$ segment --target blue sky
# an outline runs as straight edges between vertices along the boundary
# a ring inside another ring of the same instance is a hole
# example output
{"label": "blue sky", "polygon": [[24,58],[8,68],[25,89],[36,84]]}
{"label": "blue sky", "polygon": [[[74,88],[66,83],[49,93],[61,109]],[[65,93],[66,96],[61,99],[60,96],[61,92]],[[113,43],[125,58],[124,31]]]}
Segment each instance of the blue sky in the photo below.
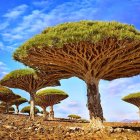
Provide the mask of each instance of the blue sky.
{"label": "blue sky", "polygon": [[[133,24],[140,31],[140,0],[119,0],[117,1],[111,0],[50,0],[12,0],[1,0],[0,17],[0,79],[7,73],[13,70],[24,67],[21,63],[15,62],[12,58],[12,53],[18,46],[31,37],[36,34],[39,33],[46,27],[69,21],[89,20],[118,21],[124,23]],[[101,80],[99,84],[99,88],[101,95],[101,103],[103,108],[104,116],[108,121],[120,121],[124,119],[138,119],[138,110],[135,106],[122,101],[121,100],[122,97],[130,93],[140,91],[140,76],[136,76],[131,78],[127,78],[117,79],[110,82],[109,81]],[[60,104],[55,106],[55,116],[60,117],[66,117],[67,115],[72,113],[81,115],[84,118],[89,118],[88,111],[86,107],[86,103],[87,99],[86,94],[86,84],[79,79],[74,77],[66,80],[61,80],[61,87],[55,87],[65,91],[69,94],[69,98],[65,100]],[[23,91],[18,89],[14,89],[14,92],[23,96],[29,99],[29,94]],[[22,108],[25,104],[24,104],[19,107]]]}

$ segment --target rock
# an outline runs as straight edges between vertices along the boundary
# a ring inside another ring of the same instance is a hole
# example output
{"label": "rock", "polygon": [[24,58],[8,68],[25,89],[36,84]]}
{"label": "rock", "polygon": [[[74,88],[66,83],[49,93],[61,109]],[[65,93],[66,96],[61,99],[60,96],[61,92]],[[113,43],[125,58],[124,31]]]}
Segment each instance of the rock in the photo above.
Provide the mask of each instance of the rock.
{"label": "rock", "polygon": [[73,132],[84,130],[80,127],[68,127],[67,131],[70,133],[74,133]]}
{"label": "rock", "polygon": [[4,128],[11,129],[15,129],[16,131],[17,127],[8,125],[3,125]]}
{"label": "rock", "polygon": [[125,132],[129,132],[130,133],[134,131],[130,129],[129,129],[125,129]]}
{"label": "rock", "polygon": [[42,127],[39,127],[38,130],[39,133],[44,133],[45,131],[46,130]]}
{"label": "rock", "polygon": [[104,131],[108,132],[110,134],[114,132],[114,129],[111,127],[105,127]]}
{"label": "rock", "polygon": [[115,131],[114,132],[120,133],[124,131],[124,129],[122,128],[117,128],[113,130]]}

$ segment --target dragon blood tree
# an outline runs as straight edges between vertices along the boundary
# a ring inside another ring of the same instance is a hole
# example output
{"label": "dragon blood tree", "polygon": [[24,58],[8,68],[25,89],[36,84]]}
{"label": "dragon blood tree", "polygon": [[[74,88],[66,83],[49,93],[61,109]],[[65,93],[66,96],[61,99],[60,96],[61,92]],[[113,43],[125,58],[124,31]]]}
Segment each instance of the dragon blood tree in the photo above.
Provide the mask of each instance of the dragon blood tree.
{"label": "dragon blood tree", "polygon": [[81,116],[75,114],[71,114],[67,116],[71,119],[75,119],[76,120],[81,119]]}
{"label": "dragon blood tree", "polygon": [[[7,105],[6,102],[1,102],[0,105],[0,109],[4,114],[7,110],[6,109]],[[9,111],[12,111],[10,110],[12,106],[13,109],[12,104],[11,101],[8,105],[9,109],[8,107]],[[13,111],[14,111],[15,110],[13,110]]]}
{"label": "dragon blood tree", "polygon": [[140,115],[140,92],[136,93],[133,93],[126,96],[121,99],[124,101],[130,103],[138,107],[139,109],[139,117]]}
{"label": "dragon blood tree", "polygon": [[49,86],[53,86],[60,85],[59,81],[52,79],[47,75],[40,74],[35,72],[33,69],[27,68],[25,69],[23,69],[15,70],[4,76],[2,80],[1,79],[0,84],[11,88],[17,88],[27,91],[30,95],[30,102],[31,106],[29,107],[31,107],[30,112],[31,110],[30,115],[30,117],[33,121],[34,119],[34,115],[35,117],[34,110],[35,105],[34,100],[36,91],[42,88]]}
{"label": "dragon blood tree", "polygon": [[49,113],[46,112],[46,109],[49,105],[50,107],[50,119],[54,120],[52,119],[54,119],[54,114],[53,105],[56,104],[61,103],[59,102],[67,98],[68,97],[68,93],[67,95],[64,91],[57,89],[43,89],[45,90],[41,90],[36,93],[36,95],[37,95],[35,100],[37,105],[40,105],[38,106],[42,107],[43,111],[44,119],[48,119]]}
{"label": "dragon blood tree", "polygon": [[87,21],[81,21],[77,22],[69,22],[45,29],[42,33],[37,35],[30,39],[22,45],[15,51],[13,55],[14,59],[23,63],[38,70],[48,72],[56,73],[56,77],[62,79],[68,76],[74,76],[78,77],[86,82],[87,86],[87,96],[88,100],[87,103],[90,115],[90,119],[96,120],[103,120],[103,113],[100,101],[100,95],[99,91],[98,86],[100,79],[111,80],[119,78],[128,77],[136,75],[140,73],[140,32],[135,29],[134,26],[120,23],[118,22],[109,22]]}
{"label": "dragon blood tree", "polygon": [[20,98],[20,96],[13,93],[12,90],[8,89],[10,88],[0,86],[0,101],[2,101],[6,103],[6,113],[9,113],[9,106],[13,100]]}
{"label": "dragon blood tree", "polygon": [[20,97],[20,98],[12,101],[12,104],[16,106],[16,114],[20,113],[19,112],[19,105],[21,105],[23,103],[27,102],[28,100],[22,97]]}
{"label": "dragon blood tree", "polygon": [[[30,108],[32,107],[29,106],[25,106],[27,107],[21,108],[23,109],[19,112],[24,113],[28,113],[30,116],[30,111],[31,113]],[[36,106],[35,108],[35,112],[34,110],[35,114],[39,113],[39,110]]]}

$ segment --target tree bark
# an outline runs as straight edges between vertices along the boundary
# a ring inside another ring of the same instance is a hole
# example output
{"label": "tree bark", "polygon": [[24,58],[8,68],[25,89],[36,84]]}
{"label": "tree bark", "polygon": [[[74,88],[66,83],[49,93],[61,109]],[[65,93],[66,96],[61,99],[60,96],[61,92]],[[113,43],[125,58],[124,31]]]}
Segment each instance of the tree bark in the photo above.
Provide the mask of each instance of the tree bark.
{"label": "tree bark", "polygon": [[138,111],[139,114],[139,118],[140,116],[140,107],[137,108],[139,108],[139,113]]}
{"label": "tree bark", "polygon": [[54,115],[53,106],[50,106],[50,119],[53,120],[54,120]]}
{"label": "tree bark", "polygon": [[42,107],[43,109],[43,116],[44,120],[48,120],[49,116],[49,114],[46,110],[46,107]]}
{"label": "tree bark", "polygon": [[16,114],[19,114],[19,107],[20,106],[16,105]]}
{"label": "tree bark", "polygon": [[9,111],[9,105],[6,101],[6,112],[8,115]]}
{"label": "tree bark", "polygon": [[92,126],[91,127],[97,128],[101,129],[104,128],[102,121],[103,123],[103,113],[101,105],[100,96],[100,94],[98,90],[98,81],[95,82],[87,83],[87,96],[88,100],[87,102],[89,113]]}
{"label": "tree bark", "polygon": [[87,92],[88,104],[87,102],[90,117],[91,121],[93,119],[100,118],[101,121],[103,121],[103,113],[101,105],[100,96],[100,94],[98,90],[98,82],[93,82],[91,83],[87,83]]}
{"label": "tree bark", "polygon": [[30,94],[30,119],[33,120],[34,120],[35,116],[35,105],[34,94]]}

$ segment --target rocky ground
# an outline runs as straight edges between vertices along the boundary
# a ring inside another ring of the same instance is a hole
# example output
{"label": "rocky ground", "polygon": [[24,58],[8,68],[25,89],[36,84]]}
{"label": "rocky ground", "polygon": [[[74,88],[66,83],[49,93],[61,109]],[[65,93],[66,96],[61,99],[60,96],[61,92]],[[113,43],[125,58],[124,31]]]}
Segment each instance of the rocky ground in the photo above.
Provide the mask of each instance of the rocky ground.
{"label": "rocky ground", "polygon": [[96,129],[92,129],[89,124],[90,123],[78,123],[74,122],[44,121],[43,122],[42,117],[36,117],[34,122],[29,120],[29,116],[17,115],[12,115],[0,114],[0,140],[140,140],[140,124],[138,123],[134,124],[112,123],[104,123],[106,127],[102,130]]}

